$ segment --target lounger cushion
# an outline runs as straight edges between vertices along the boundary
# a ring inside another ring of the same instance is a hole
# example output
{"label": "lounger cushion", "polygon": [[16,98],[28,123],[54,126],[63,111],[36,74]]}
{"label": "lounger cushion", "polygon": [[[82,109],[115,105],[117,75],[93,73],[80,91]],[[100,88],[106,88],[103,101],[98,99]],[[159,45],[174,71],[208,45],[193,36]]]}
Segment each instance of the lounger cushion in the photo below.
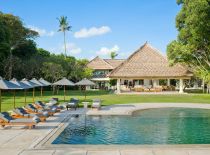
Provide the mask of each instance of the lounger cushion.
{"label": "lounger cushion", "polygon": [[13,119],[9,116],[10,115],[5,112],[1,112],[3,113],[0,113],[0,118],[6,122],[8,122]]}
{"label": "lounger cushion", "polygon": [[10,123],[37,123],[41,121],[37,118],[31,118],[33,119],[27,118],[21,118],[19,119],[15,119],[10,121]]}

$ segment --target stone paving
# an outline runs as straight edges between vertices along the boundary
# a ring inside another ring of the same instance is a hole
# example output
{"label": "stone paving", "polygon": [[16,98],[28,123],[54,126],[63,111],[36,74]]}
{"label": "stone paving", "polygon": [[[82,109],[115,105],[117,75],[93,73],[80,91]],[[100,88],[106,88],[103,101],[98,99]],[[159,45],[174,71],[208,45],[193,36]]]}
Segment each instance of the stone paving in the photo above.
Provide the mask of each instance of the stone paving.
{"label": "stone paving", "polygon": [[35,129],[30,130],[23,127],[9,127],[0,129],[0,155],[63,155],[210,155],[210,145],[169,145],[159,146],[151,145],[147,146],[141,145],[133,147],[129,145],[114,147],[111,145],[105,148],[96,146],[93,146],[89,148],[85,147],[72,148],[70,147],[58,147],[60,146],[52,147],[48,147],[40,146],[45,139],[46,141],[46,137],[54,133],[61,126],[65,125],[65,119],[69,118],[69,114],[82,114],[86,113],[88,115],[130,115],[133,111],[143,109],[153,108],[170,107],[180,107],[201,108],[210,109],[210,104],[196,104],[184,103],[186,104],[178,103],[149,103],[143,104],[131,104],[115,105],[104,107],[100,110],[92,109],[85,110],[82,108],[75,111],[63,111],[54,115],[53,117],[48,118],[46,122],[42,122],[37,125]]}

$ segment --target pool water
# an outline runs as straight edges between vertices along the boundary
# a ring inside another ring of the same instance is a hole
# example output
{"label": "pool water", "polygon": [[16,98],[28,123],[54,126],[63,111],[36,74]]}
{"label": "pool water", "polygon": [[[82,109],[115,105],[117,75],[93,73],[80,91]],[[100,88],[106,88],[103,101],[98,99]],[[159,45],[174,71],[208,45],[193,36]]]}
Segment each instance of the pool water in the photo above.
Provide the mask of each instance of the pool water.
{"label": "pool water", "polygon": [[86,116],[82,115],[77,118],[70,118],[69,124],[59,136],[54,140],[52,144],[135,144],[133,145],[140,144],[210,144],[210,110],[199,109],[181,108],[162,108],[158,109],[154,109],[144,110],[134,112],[132,116]]}

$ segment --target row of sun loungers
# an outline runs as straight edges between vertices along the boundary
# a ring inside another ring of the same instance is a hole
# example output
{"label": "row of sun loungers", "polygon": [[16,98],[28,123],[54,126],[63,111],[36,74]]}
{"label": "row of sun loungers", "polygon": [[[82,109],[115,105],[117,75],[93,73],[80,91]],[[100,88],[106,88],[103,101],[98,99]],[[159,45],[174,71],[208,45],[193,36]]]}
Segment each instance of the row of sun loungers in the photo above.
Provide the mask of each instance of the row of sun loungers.
{"label": "row of sun loungers", "polygon": [[34,127],[37,123],[46,121],[46,118],[53,115],[57,112],[61,112],[59,111],[63,108],[56,105],[48,106],[40,101],[38,101],[33,104],[29,104],[22,108],[17,108],[13,110],[12,115],[11,115],[7,112],[1,112],[0,115],[0,124],[2,127],[9,126],[26,126],[30,129]]}
{"label": "row of sun loungers", "polygon": [[[40,101],[37,101],[33,104],[29,104],[24,107],[20,107],[13,110],[11,115],[7,112],[1,112],[0,115],[0,126],[4,127],[7,126],[27,126],[29,129],[34,128],[37,123],[46,121],[46,120],[49,116],[53,116],[56,112],[60,112],[64,107],[65,106],[59,106],[55,104],[56,102],[53,101],[53,104],[44,104],[44,103]],[[69,102],[69,103],[66,104],[67,111],[70,107],[70,109],[75,109],[79,107],[79,100],[75,98],[71,98]],[[90,107],[100,109],[101,107],[101,100],[99,99],[93,99],[92,106]]]}

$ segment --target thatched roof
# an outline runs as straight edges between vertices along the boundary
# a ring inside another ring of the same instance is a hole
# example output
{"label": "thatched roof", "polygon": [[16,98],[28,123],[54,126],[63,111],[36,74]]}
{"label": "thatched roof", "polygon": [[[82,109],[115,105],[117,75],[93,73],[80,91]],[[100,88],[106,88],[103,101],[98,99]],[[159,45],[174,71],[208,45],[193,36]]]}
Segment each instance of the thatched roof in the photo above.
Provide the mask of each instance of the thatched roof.
{"label": "thatched roof", "polygon": [[95,83],[85,78],[80,81],[76,83],[75,84],[75,85],[86,86],[90,86],[95,85]]}
{"label": "thatched roof", "polygon": [[118,67],[121,63],[125,61],[124,59],[104,59],[104,61],[106,61],[108,63],[114,68]]}
{"label": "thatched roof", "polygon": [[114,69],[111,65],[99,57],[98,56],[96,57],[87,64],[87,68],[88,67],[92,69],[97,70],[98,69],[99,70],[108,69],[112,70],[110,69]]}
{"label": "thatched roof", "polygon": [[62,79],[52,84],[55,85],[68,86],[74,86],[75,84],[71,81],[64,77]]}
{"label": "thatched roof", "polygon": [[98,57],[96,57],[87,64],[87,68],[88,67],[95,70],[105,70],[103,69],[107,70],[111,70],[115,68],[121,64],[124,60],[122,59],[101,59],[101,58],[97,56]]}
{"label": "thatched roof", "polygon": [[193,75],[184,67],[180,65],[170,66],[169,65],[167,58],[162,55],[157,49],[153,48],[150,44],[146,43],[145,44],[132,54],[129,58],[116,68],[109,74],[109,77],[114,78],[165,78],[172,78],[185,77],[189,77]]}

